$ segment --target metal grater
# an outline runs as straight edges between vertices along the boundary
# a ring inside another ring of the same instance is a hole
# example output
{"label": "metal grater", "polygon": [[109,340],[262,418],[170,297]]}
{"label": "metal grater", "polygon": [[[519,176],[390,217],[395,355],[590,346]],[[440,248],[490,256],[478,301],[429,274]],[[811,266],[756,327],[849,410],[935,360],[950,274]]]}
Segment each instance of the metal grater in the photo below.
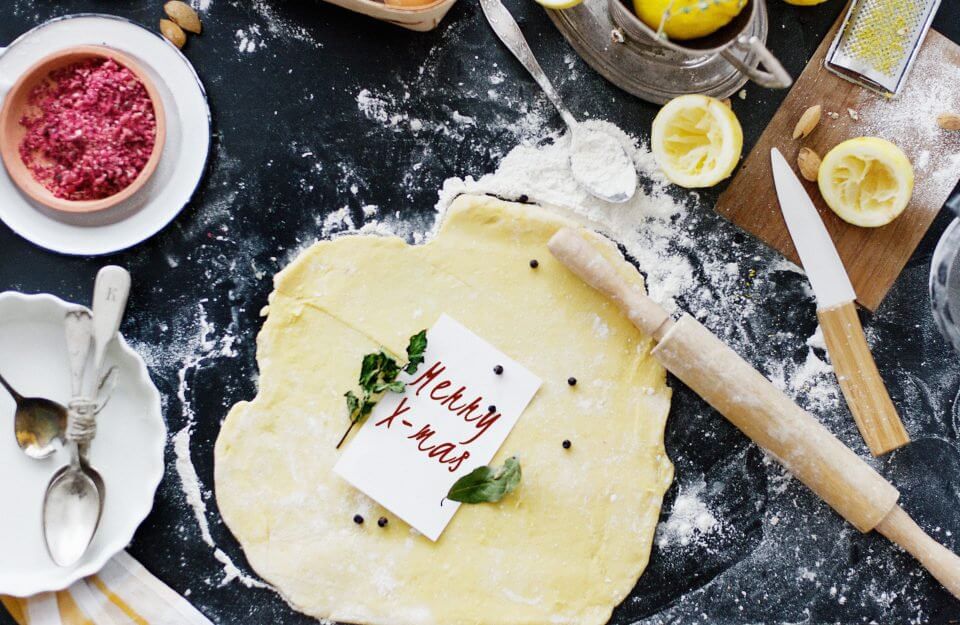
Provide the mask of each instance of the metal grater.
{"label": "metal grater", "polygon": [[853,0],[838,34],[829,49],[825,62],[827,69],[846,79],[891,97],[900,92],[915,58],[940,4],[940,0]]}

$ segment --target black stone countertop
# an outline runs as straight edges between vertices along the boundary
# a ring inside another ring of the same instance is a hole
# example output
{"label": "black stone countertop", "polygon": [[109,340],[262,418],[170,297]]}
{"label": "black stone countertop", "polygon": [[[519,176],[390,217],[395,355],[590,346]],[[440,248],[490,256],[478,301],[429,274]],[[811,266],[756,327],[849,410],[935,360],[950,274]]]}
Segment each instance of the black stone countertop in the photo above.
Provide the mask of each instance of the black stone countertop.
{"label": "black stone countertop", "polygon": [[[549,131],[561,124],[526,73],[494,38],[474,1],[460,0],[436,32],[411,33],[314,0],[202,0],[205,31],[184,49],[208,89],[214,116],[214,142],[207,177],[189,207],[159,235],[129,251],[103,259],[73,258],[42,251],[0,225],[0,289],[50,293],[87,302],[96,270],[107,260],[130,268],[135,284],[122,331],[145,357],[164,399],[164,411],[171,437],[191,421],[191,456],[206,495],[207,516],[215,543],[249,574],[241,549],[219,519],[212,493],[212,449],[221,421],[232,404],[256,394],[255,338],[273,274],[300,248],[324,234],[324,217],[342,207],[356,224],[364,223],[363,205],[375,204],[410,225],[408,234],[432,223],[437,189],[447,177],[488,173],[525,132],[508,122],[539,118]],[[665,502],[663,519],[668,519],[678,493],[695,492],[719,522],[718,528],[686,544],[654,545],[650,565],[629,599],[615,611],[612,623],[960,623],[960,606],[909,558],[876,534],[860,536],[796,482],[788,479],[737,431],[674,380],[675,395],[666,444],[678,474]],[[950,219],[941,214],[878,312],[865,320],[876,359],[915,442],[875,464],[902,490],[903,504],[925,528],[951,548],[960,550],[960,415],[954,405],[960,383],[960,366],[933,324],[925,291],[933,246]],[[172,440],[167,449],[167,472],[151,513],[129,549],[148,569],[190,600],[216,623],[312,623],[272,592],[227,582],[181,491]],[[771,362],[801,363],[809,351],[803,342],[815,329],[814,307],[802,276],[788,271],[764,271],[778,256],[708,211],[721,188],[700,194],[695,229],[725,241],[744,275],[735,288],[753,303],[752,313],[725,326],[712,322],[752,362],[768,369]],[[657,108],[614,88],[581,63],[533,0],[506,0],[573,112],[608,120],[644,140]],[[7,0],[0,9],[0,43],[49,18],[84,11],[119,14],[152,27],[161,16],[162,0]],[[770,0],[771,48],[796,77],[843,6],[841,0],[806,9]],[[476,121],[453,136],[440,130],[413,134],[357,104],[365,88],[387,102],[389,110],[443,126],[455,111]],[[753,144],[785,94],[748,86],[746,100],[733,100],[745,134],[745,152]],[[844,404],[834,394],[833,409],[819,413],[830,428],[861,454],[866,452]],[[960,1],[944,0],[934,27],[960,41]],[[486,96],[493,72],[506,75],[498,89],[512,97],[492,100]],[[530,102],[526,117],[511,102]],[[222,337],[236,337],[230,350]]]}

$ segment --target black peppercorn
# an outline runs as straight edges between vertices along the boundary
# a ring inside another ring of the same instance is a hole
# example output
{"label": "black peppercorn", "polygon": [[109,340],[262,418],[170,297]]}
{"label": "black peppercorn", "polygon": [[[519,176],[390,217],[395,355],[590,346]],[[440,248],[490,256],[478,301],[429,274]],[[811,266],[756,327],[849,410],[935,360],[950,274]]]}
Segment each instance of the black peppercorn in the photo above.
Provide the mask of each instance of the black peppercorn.
{"label": "black peppercorn", "polygon": [[572,444],[570,440],[563,440],[562,443],[562,447],[565,449],[570,449]]}
{"label": "black peppercorn", "polygon": [[529,201],[529,197],[525,194],[521,194],[518,199],[518,202],[522,203],[526,203]]}
{"label": "black peppercorn", "polygon": [[497,410],[495,405],[492,405],[488,406],[488,412],[493,413],[497,412],[495,411]]}
{"label": "black peppercorn", "polygon": [[380,517],[377,522],[378,526],[382,528],[387,526],[389,520],[385,517]]}
{"label": "black peppercorn", "polygon": [[536,269],[539,265],[539,264],[538,260],[534,259],[530,260],[529,265],[531,268]]}
{"label": "black peppercorn", "polygon": [[357,514],[353,517],[353,521],[357,524],[361,524],[365,521],[364,520],[363,516]]}
{"label": "black peppercorn", "polygon": [[497,365],[493,368],[493,372],[497,375],[501,375],[503,373],[504,369],[501,365]]}
{"label": "black peppercorn", "polygon": [[567,380],[568,385],[571,386],[575,386],[577,383],[577,379],[574,377],[569,377]]}

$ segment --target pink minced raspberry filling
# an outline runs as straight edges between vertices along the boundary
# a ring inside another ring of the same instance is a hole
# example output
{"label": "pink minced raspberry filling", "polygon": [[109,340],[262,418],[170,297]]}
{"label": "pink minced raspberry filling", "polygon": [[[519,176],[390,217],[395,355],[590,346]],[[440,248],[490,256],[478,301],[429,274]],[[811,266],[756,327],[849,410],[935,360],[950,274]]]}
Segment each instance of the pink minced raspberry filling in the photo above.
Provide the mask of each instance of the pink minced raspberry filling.
{"label": "pink minced raspberry filling", "polygon": [[108,58],[93,58],[50,72],[47,80],[33,89],[28,100],[32,110],[19,121],[27,130],[19,146],[19,155],[36,180],[58,198],[75,201],[103,199],[122,191],[136,179],[148,162],[156,142],[157,124],[153,104],[143,83],[127,68]]}

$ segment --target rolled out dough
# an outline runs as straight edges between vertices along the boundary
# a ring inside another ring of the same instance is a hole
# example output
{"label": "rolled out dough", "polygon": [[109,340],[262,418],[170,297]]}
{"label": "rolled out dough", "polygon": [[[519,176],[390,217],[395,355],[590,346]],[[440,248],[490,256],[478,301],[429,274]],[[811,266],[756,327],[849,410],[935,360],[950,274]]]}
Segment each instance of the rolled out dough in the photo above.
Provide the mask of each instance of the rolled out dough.
{"label": "rolled out dough", "polygon": [[[394,237],[348,236],[314,244],[276,277],[267,320],[258,338],[259,392],[254,400],[233,406],[216,443],[215,482],[220,513],[243,547],[251,566],[297,609],[318,618],[371,625],[601,625],[628,594],[646,566],[663,495],[674,473],[662,441],[671,396],[662,367],[650,357],[651,340],[637,331],[618,309],[566,270],[548,253],[546,242],[559,227],[573,224],[541,208],[464,195],[450,207],[436,239],[415,248]],[[498,464],[515,453],[523,464],[522,486],[498,504],[463,505],[437,543],[432,543],[347,484],[331,470],[339,455],[334,446],[347,424],[343,393],[354,386],[363,355],[381,347],[402,355],[409,335],[433,324],[442,312],[450,315],[541,377],[543,385],[493,461]],[[606,239],[590,233],[591,240],[641,290],[642,277]],[[368,520],[361,526],[351,520],[358,512]],[[385,529],[376,525],[380,515],[390,519]]]}

